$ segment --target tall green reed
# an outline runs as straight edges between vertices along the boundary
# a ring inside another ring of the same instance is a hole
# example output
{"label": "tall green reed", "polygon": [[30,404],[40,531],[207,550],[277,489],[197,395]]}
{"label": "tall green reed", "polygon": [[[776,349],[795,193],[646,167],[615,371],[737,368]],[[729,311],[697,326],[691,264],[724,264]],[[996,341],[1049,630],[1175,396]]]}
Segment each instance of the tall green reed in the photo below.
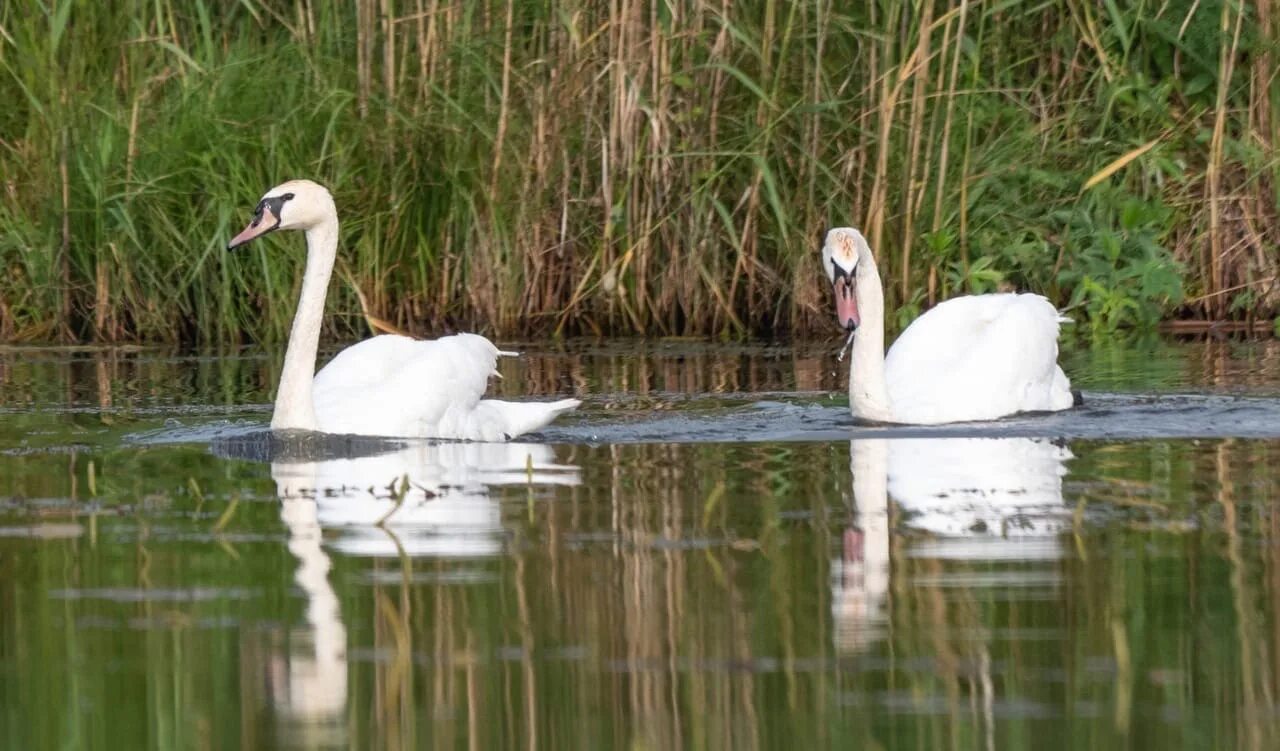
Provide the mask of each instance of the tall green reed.
{"label": "tall green reed", "polygon": [[0,6],[0,232],[0,338],[228,342],[286,337],[301,253],[299,238],[276,238],[230,256],[220,249],[264,189],[291,176],[311,176],[333,187],[344,220],[342,259],[331,295],[331,335],[355,336],[373,322],[424,334],[466,327],[503,335],[605,333],[764,335],[825,329],[830,315],[815,252],[825,227],[861,225],[877,247],[897,325],[950,294],[1006,288],[1043,291],[1096,328],[1150,324],[1167,316],[1266,318],[1277,312],[1275,110],[1270,66],[1278,27],[1270,5],[1199,2],[1082,4],[1063,0],[1029,6],[954,0],[913,5],[891,0],[851,8],[823,2],[609,3],[424,0],[127,2],[113,5],[51,0]]}

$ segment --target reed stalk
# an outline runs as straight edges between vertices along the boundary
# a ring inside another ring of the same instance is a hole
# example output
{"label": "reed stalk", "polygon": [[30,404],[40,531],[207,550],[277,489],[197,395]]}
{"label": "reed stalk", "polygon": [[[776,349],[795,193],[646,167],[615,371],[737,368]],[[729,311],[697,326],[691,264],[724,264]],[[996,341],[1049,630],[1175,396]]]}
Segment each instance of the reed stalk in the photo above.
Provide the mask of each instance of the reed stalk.
{"label": "reed stalk", "polygon": [[[434,0],[128,2],[119,7],[59,2],[0,5],[0,198],[0,336],[7,340],[138,340],[201,343],[280,339],[287,334],[300,260],[296,238],[275,239],[235,256],[219,250],[264,189],[289,177],[311,176],[333,186],[344,220],[343,254],[350,280],[332,289],[330,337],[363,335],[366,318],[423,335],[467,328],[500,335],[625,334],[767,336],[827,331],[829,303],[815,256],[823,229],[850,223],[864,228],[881,258],[896,327],[938,299],[964,292],[1017,288],[1044,292],[1093,327],[1146,326],[1167,317],[1271,319],[1280,311],[1275,145],[1280,120],[1271,65],[1280,28],[1270,3],[1083,4],[1062,0],[1028,6],[952,0],[848,6],[826,2],[541,2]],[[1158,143],[1095,182],[1088,180],[1156,138]]]}

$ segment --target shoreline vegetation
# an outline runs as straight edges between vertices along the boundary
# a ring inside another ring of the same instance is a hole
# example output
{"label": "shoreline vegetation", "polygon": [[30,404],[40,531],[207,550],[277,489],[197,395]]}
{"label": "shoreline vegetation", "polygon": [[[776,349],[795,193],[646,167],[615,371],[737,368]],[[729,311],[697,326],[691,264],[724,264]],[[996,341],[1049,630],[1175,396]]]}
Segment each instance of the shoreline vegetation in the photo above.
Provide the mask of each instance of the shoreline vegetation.
{"label": "shoreline vegetation", "polygon": [[0,333],[2,341],[237,343],[287,339],[304,251],[297,237],[277,237],[235,254],[223,250],[266,188],[292,177],[311,177],[333,189],[343,223],[341,257],[330,295],[327,336],[352,337],[376,328],[434,335],[465,329],[498,336],[603,335],[763,337],[831,332],[834,326],[817,252],[828,226],[858,225],[877,252],[895,330],[937,300],[969,292],[1015,289],[1045,293],[1086,331],[1210,324],[1265,330],[1280,310],[1277,137],[1280,133],[1280,23],[1272,0],[1135,2],[872,2],[849,9],[835,3],[450,0],[193,0],[122,0],[116,3],[21,0],[0,4]]}

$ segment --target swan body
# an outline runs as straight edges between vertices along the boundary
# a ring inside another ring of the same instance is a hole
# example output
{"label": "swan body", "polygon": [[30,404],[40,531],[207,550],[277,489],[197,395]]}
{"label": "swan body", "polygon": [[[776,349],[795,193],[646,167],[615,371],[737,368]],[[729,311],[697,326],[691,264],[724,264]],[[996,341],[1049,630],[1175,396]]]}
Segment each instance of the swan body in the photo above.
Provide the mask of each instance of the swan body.
{"label": "swan body", "polygon": [[377,336],[346,348],[316,374],[315,365],[326,294],[337,252],[338,221],[333,199],[323,186],[308,180],[292,180],[269,190],[260,201],[251,224],[227,244],[230,250],[276,229],[296,229],[305,231],[308,251],[300,298],[291,331],[271,424],[272,430],[306,430],[337,434],[503,441],[542,427],[581,403],[576,398],[550,402],[512,402],[482,399],[500,356],[514,354],[501,351],[483,336],[462,334],[424,341],[393,335]]}
{"label": "swan body", "polygon": [[861,233],[848,227],[830,230],[823,248],[823,264],[835,290],[838,321],[853,334],[849,389],[853,416],[870,421],[912,424],[933,424],[994,419],[1019,412],[1056,411],[1070,408],[1075,403],[1068,378],[1057,363],[1059,326],[1065,320],[1045,297],[1032,294],[1001,293],[958,297],[939,304],[911,323],[885,355],[883,290],[872,252]]}

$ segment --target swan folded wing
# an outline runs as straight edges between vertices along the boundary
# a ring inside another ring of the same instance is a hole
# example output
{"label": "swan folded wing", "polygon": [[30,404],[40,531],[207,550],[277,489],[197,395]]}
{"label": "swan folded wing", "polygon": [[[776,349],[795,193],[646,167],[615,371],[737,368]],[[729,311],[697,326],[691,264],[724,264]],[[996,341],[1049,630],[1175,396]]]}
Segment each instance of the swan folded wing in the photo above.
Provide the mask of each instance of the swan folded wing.
{"label": "swan folded wing", "polygon": [[317,389],[367,388],[384,382],[409,361],[420,355],[422,341],[399,335],[380,335],[353,344],[337,353],[314,377],[313,386]]}
{"label": "swan folded wing", "polygon": [[994,418],[1018,412],[1060,408],[1062,386],[1067,382],[1056,362],[1060,315],[1043,296],[1013,293],[956,298],[940,304],[913,323],[894,344],[886,358],[886,380],[895,413],[907,422],[930,423]]}
{"label": "swan folded wing", "polygon": [[1020,294],[1001,325],[1006,327],[1003,333],[994,338],[992,358],[1006,358],[1011,363],[997,381],[997,387],[1005,388],[1014,400],[1015,411],[1044,411],[1066,409],[1073,405],[1069,381],[1058,363],[1060,325],[1065,319],[1047,299],[1040,295]]}
{"label": "swan folded wing", "polygon": [[497,348],[482,336],[462,334],[425,341],[396,336],[378,336],[341,351],[314,379],[314,398],[318,421],[325,432],[369,435],[468,438],[463,432],[470,414],[485,393],[489,377],[496,372]]}

